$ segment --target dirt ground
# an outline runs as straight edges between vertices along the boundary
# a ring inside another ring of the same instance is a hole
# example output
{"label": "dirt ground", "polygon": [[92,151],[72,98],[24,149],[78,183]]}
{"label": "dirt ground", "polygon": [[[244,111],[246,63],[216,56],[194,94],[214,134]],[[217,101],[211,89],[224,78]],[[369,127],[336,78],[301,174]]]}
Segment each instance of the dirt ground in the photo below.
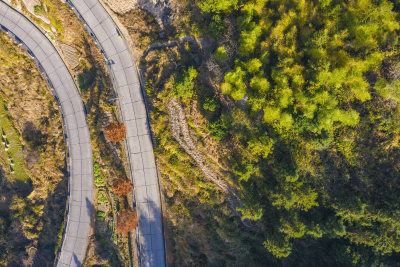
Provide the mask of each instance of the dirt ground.
{"label": "dirt ground", "polygon": [[161,27],[168,23],[169,12],[171,9],[171,1],[165,0],[103,0],[104,2],[112,11],[121,16],[135,9],[139,9],[144,10],[150,13],[157,21]]}
{"label": "dirt ground", "polygon": [[104,0],[105,3],[115,12],[119,14],[123,14],[135,8],[137,4],[137,1],[116,0],[115,0]]}

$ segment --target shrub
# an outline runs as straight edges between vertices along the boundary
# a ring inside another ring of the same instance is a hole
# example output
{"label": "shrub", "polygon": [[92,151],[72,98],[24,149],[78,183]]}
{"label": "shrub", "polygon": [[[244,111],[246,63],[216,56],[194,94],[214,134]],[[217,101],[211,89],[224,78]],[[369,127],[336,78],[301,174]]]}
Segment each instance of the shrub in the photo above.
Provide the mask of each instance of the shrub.
{"label": "shrub", "polygon": [[219,108],[219,104],[217,100],[215,98],[207,97],[204,102],[203,105],[203,107],[205,110],[213,112],[214,111],[218,108]]}
{"label": "shrub", "polygon": [[227,60],[228,59],[228,55],[225,47],[221,46],[219,47],[218,47],[215,53],[215,56],[218,61],[223,62]]}
{"label": "shrub", "polygon": [[212,136],[215,140],[220,141],[224,139],[228,136],[228,130],[221,120],[218,120],[214,122],[208,122],[207,124],[207,128],[210,132]]}
{"label": "shrub", "polygon": [[100,164],[97,162],[96,161],[93,165],[94,179],[94,183],[96,187],[100,187],[105,186],[105,184],[103,178],[101,174]]}
{"label": "shrub", "polygon": [[44,16],[45,14],[46,13],[43,5],[35,5],[34,8],[34,14],[40,16]]}
{"label": "shrub", "polygon": [[40,129],[33,124],[33,123],[29,121],[24,123],[23,127],[22,136],[23,138],[27,143],[31,149],[37,149],[41,146],[45,144],[46,144],[48,136],[47,135],[42,133]]}
{"label": "shrub", "polygon": [[130,232],[132,230],[137,227],[138,223],[138,219],[135,212],[131,209],[129,208],[125,210],[123,210],[118,212],[117,219],[116,228],[116,232],[117,234]]}
{"label": "shrub", "polygon": [[104,191],[99,191],[98,194],[97,199],[97,203],[100,204],[108,203],[106,196]]}
{"label": "shrub", "polygon": [[133,187],[130,180],[125,177],[121,177],[123,176],[119,177],[113,181],[112,190],[115,194],[123,196],[125,196],[132,191]]}
{"label": "shrub", "polygon": [[222,17],[217,14],[212,17],[212,19],[211,23],[210,23],[208,28],[210,32],[213,36],[218,37],[218,35],[222,34],[224,30],[224,25],[222,19],[220,18]]}
{"label": "shrub", "polygon": [[126,128],[124,124],[120,123],[111,123],[104,129],[105,137],[110,141],[116,143],[125,139],[126,135]]}
{"label": "shrub", "polygon": [[225,74],[224,83],[221,84],[221,89],[222,93],[227,94],[229,94],[234,100],[238,101],[243,99],[246,93],[246,86],[245,82],[246,72],[239,66],[238,65],[235,69]]}
{"label": "shrub", "polygon": [[173,94],[177,97],[181,97],[185,99],[190,98],[194,95],[195,79],[197,78],[198,74],[196,70],[192,67],[190,67],[184,74],[183,76],[174,81],[174,87]]}
{"label": "shrub", "polygon": [[207,13],[216,12],[214,13],[223,12],[228,13],[237,8],[238,2],[238,0],[202,0],[199,4],[199,6],[202,12],[209,12]]}
{"label": "shrub", "polygon": [[101,211],[97,211],[96,217],[98,219],[96,220],[103,221],[105,220],[105,212]]}

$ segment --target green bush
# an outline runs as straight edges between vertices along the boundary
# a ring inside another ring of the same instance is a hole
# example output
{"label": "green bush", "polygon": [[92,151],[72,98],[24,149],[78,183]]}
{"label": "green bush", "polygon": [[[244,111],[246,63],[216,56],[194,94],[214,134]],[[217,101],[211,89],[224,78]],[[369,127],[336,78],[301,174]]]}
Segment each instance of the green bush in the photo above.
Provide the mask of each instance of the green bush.
{"label": "green bush", "polygon": [[105,212],[101,211],[97,211],[96,215],[96,219],[100,221],[104,221],[105,219]]}
{"label": "green bush", "polygon": [[224,139],[228,136],[228,130],[221,120],[215,120],[217,121],[207,123],[207,128],[210,132],[212,136],[215,140],[220,141]]}
{"label": "green bush", "polygon": [[218,47],[215,53],[215,55],[216,59],[220,61],[220,62],[224,62],[228,59],[228,55],[225,47],[223,46],[219,46],[221,47]]}
{"label": "green bush", "polygon": [[96,187],[100,187],[105,186],[105,183],[101,173],[100,164],[97,162],[96,161],[93,165],[94,179],[94,183]]}
{"label": "green bush", "polygon": [[209,12],[207,13],[216,12],[214,13],[222,12],[229,13],[237,7],[238,1],[239,0],[202,0],[199,4],[199,6],[203,12]]}
{"label": "green bush", "polygon": [[34,8],[34,14],[40,16],[46,15],[45,14],[45,10],[43,5],[35,5]]}
{"label": "green bush", "polygon": [[103,204],[108,203],[106,196],[104,191],[98,191],[97,198],[97,203],[99,204]]}
{"label": "green bush", "polygon": [[203,102],[203,107],[206,111],[210,111],[213,112],[218,109],[220,105],[219,104],[218,100],[212,97],[206,97],[204,103]]}
{"label": "green bush", "polygon": [[177,79],[174,80],[173,87],[174,85],[173,92],[174,96],[179,97],[181,97],[185,99],[191,98],[194,94],[195,80],[196,79],[198,75],[197,70],[190,66],[188,70],[184,72],[184,74]]}
{"label": "green bush", "polygon": [[212,36],[218,37],[219,34],[223,33],[223,31],[225,28],[223,22],[221,18],[221,16],[216,14],[212,16],[212,20],[208,27],[208,29]]}

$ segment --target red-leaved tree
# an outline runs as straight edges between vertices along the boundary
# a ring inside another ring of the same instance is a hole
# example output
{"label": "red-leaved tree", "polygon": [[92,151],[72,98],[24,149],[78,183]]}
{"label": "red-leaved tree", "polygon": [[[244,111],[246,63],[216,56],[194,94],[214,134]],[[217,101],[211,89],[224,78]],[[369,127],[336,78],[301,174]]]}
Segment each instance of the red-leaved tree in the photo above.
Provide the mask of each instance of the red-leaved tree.
{"label": "red-leaved tree", "polygon": [[106,126],[105,131],[104,129],[105,137],[110,141],[116,143],[125,139],[126,135],[126,128],[124,124],[120,123],[110,123],[110,124]]}
{"label": "red-leaved tree", "polygon": [[138,226],[138,219],[135,212],[131,208],[127,208],[127,209],[119,211],[117,215],[116,232],[117,234],[129,232]]}
{"label": "red-leaved tree", "polygon": [[121,176],[116,179],[114,179],[112,186],[112,191],[116,194],[123,196],[125,196],[129,194],[132,191],[133,187],[131,181],[125,177]]}

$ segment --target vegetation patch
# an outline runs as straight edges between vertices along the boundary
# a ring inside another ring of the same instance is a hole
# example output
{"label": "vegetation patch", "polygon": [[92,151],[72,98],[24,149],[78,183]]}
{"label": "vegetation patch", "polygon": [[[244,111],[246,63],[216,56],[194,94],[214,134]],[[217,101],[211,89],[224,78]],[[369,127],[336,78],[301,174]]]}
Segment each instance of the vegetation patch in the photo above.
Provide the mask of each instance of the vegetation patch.
{"label": "vegetation patch", "polygon": [[0,149],[0,252],[0,265],[12,265],[19,266],[35,264],[46,264],[54,260],[56,247],[59,246],[60,238],[59,233],[62,229],[67,193],[66,166],[66,148],[63,137],[61,116],[53,96],[42,75],[32,59],[13,41],[4,33],[0,31],[0,41],[2,45],[0,49],[0,127],[1,135],[4,142]]}
{"label": "vegetation patch", "polygon": [[34,11],[35,15],[41,16],[45,15],[45,11],[43,5],[35,5],[34,7]]}
{"label": "vegetation patch", "polygon": [[14,178],[24,182],[27,182],[29,178],[25,171],[24,165],[23,154],[23,150],[22,145],[20,141],[20,137],[18,133],[14,127],[7,111],[4,103],[2,99],[0,99],[0,121],[1,129],[0,127],[1,141],[1,150],[4,157],[8,162],[4,168],[7,168]]}
{"label": "vegetation patch", "polygon": [[[148,96],[152,104],[152,127],[156,141],[155,149],[164,187],[166,207],[168,260],[171,265],[219,265],[319,266],[336,264],[342,266],[397,265],[400,250],[397,227],[397,211],[398,181],[399,121],[398,100],[399,60],[397,39],[399,26],[397,22],[399,6],[395,1],[247,1],[199,0],[190,2],[179,1],[179,7],[172,16],[180,19],[165,29],[169,40],[185,35],[196,36],[197,40],[188,42],[178,41],[176,46],[166,45],[145,54],[141,60]],[[220,171],[231,185],[239,191],[243,204],[239,210],[241,219],[250,221],[253,227],[244,227],[229,204],[228,196],[212,183],[208,183],[200,165],[178,140],[172,138],[174,118],[166,109],[172,96],[176,97],[184,112],[194,144],[214,170]],[[188,75],[193,68],[198,75]]]}

